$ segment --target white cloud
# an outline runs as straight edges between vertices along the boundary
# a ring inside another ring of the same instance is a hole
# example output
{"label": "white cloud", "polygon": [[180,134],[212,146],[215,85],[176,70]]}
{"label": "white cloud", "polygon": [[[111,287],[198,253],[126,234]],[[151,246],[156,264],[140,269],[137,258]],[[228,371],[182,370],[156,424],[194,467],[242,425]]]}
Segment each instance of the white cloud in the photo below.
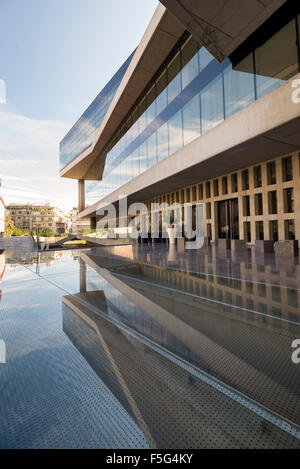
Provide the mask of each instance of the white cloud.
{"label": "white cloud", "polygon": [[25,116],[4,111],[0,113],[0,176],[2,180],[2,194],[6,203],[27,203],[42,203],[49,202],[62,208],[70,208],[77,203],[76,181],[59,178],[59,142],[70,128],[69,124],[57,121],[44,121],[31,119]]}

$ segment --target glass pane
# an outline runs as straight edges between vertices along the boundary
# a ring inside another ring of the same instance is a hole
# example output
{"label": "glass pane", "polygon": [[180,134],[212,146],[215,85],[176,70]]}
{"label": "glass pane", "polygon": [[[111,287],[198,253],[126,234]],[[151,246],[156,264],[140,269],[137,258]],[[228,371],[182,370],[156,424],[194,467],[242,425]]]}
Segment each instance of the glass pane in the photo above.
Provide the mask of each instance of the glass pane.
{"label": "glass pane", "polygon": [[155,86],[153,86],[147,95],[147,107],[148,105],[147,112],[147,125],[149,125],[156,116],[156,112],[155,93]]}
{"label": "glass pane", "polygon": [[157,95],[156,102],[156,112],[158,116],[162,110],[167,106],[167,92],[166,88],[167,84],[167,75],[165,70],[160,77],[158,79],[156,83],[156,91]]}
{"label": "glass pane", "polygon": [[293,20],[284,27],[255,51],[257,82],[257,92],[259,97],[270,91],[294,75],[298,72],[298,62],[296,42],[296,34],[295,21]]}
{"label": "glass pane", "polygon": [[140,150],[139,148],[135,151],[134,151],[131,158],[132,162],[132,176],[133,178],[137,177],[140,173],[140,158],[139,160],[140,154]]}
{"label": "glass pane", "polygon": [[138,156],[140,165],[139,169],[140,173],[144,172],[147,168],[148,167],[147,158],[147,143],[146,141],[139,147],[138,152]]}
{"label": "glass pane", "polygon": [[198,94],[184,106],[183,111],[183,118],[184,140],[184,145],[186,145],[200,135],[200,103],[199,94]]}
{"label": "glass pane", "polygon": [[157,149],[158,161],[160,161],[168,156],[168,123],[166,123],[160,127],[157,131]]}
{"label": "glass pane", "polygon": [[199,51],[198,55],[199,57],[200,71],[202,71],[214,58],[203,46]]}
{"label": "glass pane", "polygon": [[208,85],[204,89],[201,93],[201,101],[202,123],[202,134],[221,123],[224,119],[223,104],[222,76],[220,75],[215,79]]}
{"label": "glass pane", "polygon": [[[249,69],[250,73],[241,71],[233,70],[231,65],[225,70],[224,75],[225,103],[225,107],[226,119],[255,100],[255,95],[252,53],[243,62],[240,66],[245,69]],[[251,66],[252,68],[252,74],[251,71]]]}
{"label": "glass pane", "polygon": [[148,140],[148,167],[150,167],[154,166],[157,162],[157,150],[156,137],[156,133],[155,133],[149,137]]}
{"label": "glass pane", "polygon": [[198,43],[191,37],[184,45],[181,52],[182,60],[182,85],[183,89],[194,79],[199,72],[199,64],[197,52],[198,52]]}
{"label": "glass pane", "polygon": [[168,75],[168,103],[170,103],[181,91],[181,78],[180,69],[181,71],[180,62],[180,53],[178,53],[172,61],[168,67],[167,71]]}
{"label": "glass pane", "polygon": [[133,176],[132,162],[132,158],[130,154],[126,159],[126,166],[127,178],[127,182],[131,180]]}
{"label": "glass pane", "polygon": [[182,115],[181,110],[175,114],[169,121],[169,154],[175,153],[178,150],[183,146],[182,135]]}
{"label": "glass pane", "polygon": [[147,115],[146,110],[141,116],[139,119],[139,134],[141,134],[145,129],[147,125]]}
{"label": "glass pane", "polygon": [[180,93],[181,91],[181,74],[178,74],[176,78],[173,79],[171,83],[169,83],[168,88],[168,103],[172,102]]}

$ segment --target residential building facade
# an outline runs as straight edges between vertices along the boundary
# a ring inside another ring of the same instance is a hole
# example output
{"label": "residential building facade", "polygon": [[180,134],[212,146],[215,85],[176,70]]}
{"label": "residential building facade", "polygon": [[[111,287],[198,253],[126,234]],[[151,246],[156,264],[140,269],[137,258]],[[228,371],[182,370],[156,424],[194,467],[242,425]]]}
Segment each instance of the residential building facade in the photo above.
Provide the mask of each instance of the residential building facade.
{"label": "residential building facade", "polygon": [[[119,84],[113,89],[107,109],[102,115],[87,147],[82,144],[66,152],[64,143],[76,134],[79,140],[82,130],[81,119],[61,143],[60,175],[64,177],[78,179],[79,203],[79,217],[91,220],[91,226],[95,227],[100,218],[99,209],[115,203],[126,196],[129,202],[144,202],[150,211],[153,203],[204,204],[205,237],[216,244],[220,239],[243,240],[247,242],[300,240],[300,52],[299,41],[300,19],[300,3],[293,1],[247,2],[247,8],[240,5],[233,12],[228,1],[221,8],[218,2],[182,2],[163,0],[166,7],[159,5],[137,49],[118,72]],[[93,128],[93,117],[86,124]],[[181,7],[183,3],[187,6],[184,13]]]}
{"label": "residential building facade", "polygon": [[38,230],[46,228],[52,230],[53,234],[60,235],[68,232],[70,225],[70,218],[69,214],[57,208],[49,206],[19,205],[17,204],[8,206],[7,208],[9,215],[12,219],[16,227],[22,229],[35,232]]}
{"label": "residential building facade", "polygon": [[70,233],[73,234],[77,234],[86,232],[91,229],[91,223],[89,218],[79,218],[79,214],[78,209],[73,209],[71,213],[71,222]]}

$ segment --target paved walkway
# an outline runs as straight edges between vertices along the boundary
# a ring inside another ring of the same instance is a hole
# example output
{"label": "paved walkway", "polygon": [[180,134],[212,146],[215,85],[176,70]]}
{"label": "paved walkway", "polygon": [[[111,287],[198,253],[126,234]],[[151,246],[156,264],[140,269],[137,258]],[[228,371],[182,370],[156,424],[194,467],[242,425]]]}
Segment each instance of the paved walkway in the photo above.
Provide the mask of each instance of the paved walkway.
{"label": "paved walkway", "polygon": [[10,251],[23,252],[34,252],[38,249],[37,248],[36,244],[30,236],[26,237],[18,237],[4,238],[0,238],[0,250]]}

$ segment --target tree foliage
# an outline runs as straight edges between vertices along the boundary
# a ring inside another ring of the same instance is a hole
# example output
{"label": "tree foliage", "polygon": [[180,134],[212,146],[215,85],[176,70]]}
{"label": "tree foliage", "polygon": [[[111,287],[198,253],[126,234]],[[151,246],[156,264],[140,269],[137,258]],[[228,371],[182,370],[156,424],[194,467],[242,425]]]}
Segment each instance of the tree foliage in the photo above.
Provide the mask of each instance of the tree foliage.
{"label": "tree foliage", "polygon": [[39,236],[44,237],[53,237],[54,235],[53,231],[49,228],[43,228],[39,229]]}
{"label": "tree foliage", "polygon": [[16,229],[13,221],[11,217],[10,217],[7,212],[5,215],[5,236],[7,237],[12,236],[15,230]]}

